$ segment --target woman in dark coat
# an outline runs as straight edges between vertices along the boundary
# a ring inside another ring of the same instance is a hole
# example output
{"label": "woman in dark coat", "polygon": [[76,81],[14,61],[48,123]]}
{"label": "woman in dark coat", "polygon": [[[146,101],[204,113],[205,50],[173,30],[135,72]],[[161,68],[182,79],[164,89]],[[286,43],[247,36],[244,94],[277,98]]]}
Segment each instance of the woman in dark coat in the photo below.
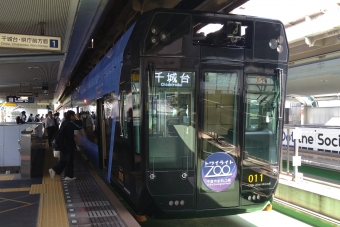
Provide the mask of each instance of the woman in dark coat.
{"label": "woman in dark coat", "polygon": [[75,112],[70,110],[68,110],[66,116],[66,120],[62,122],[59,132],[60,133],[61,133],[60,137],[64,139],[65,143],[64,142],[65,146],[61,147],[60,150],[60,158],[58,162],[53,168],[49,169],[50,176],[53,180],[56,174],[60,175],[63,171],[65,168],[65,176],[64,180],[75,180],[74,173],[74,157],[76,148],[76,144],[74,138],[74,130],[79,130],[81,129],[78,125],[73,122],[75,119]]}

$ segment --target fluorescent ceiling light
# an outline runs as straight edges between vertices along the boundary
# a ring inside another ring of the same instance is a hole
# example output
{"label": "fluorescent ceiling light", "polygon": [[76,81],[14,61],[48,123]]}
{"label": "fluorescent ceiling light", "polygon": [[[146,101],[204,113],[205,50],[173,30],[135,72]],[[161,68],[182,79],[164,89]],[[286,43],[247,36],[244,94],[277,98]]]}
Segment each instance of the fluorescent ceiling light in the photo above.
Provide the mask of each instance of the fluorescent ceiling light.
{"label": "fluorescent ceiling light", "polygon": [[339,96],[339,94],[337,93],[333,93],[335,94],[328,94],[318,95],[314,95],[314,97],[322,97],[335,96]]}

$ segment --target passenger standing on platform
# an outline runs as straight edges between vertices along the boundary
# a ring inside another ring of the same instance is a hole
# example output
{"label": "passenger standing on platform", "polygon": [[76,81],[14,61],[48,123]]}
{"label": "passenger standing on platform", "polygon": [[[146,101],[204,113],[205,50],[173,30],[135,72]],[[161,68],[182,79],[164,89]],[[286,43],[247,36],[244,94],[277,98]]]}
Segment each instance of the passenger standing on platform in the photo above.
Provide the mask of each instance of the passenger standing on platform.
{"label": "passenger standing on platform", "polygon": [[78,112],[75,116],[75,120],[74,123],[79,126],[80,130],[74,131],[75,136],[75,140],[77,148],[77,150],[79,150],[80,152],[81,137],[85,137],[86,139],[86,133],[85,135],[84,129],[83,122],[79,113]]}
{"label": "passenger standing on platform", "polygon": [[26,112],[24,111],[20,112],[22,113],[21,117],[20,115],[21,123],[25,123],[27,118],[26,116]]}
{"label": "passenger standing on platform", "polygon": [[25,111],[22,111],[20,116],[17,116],[16,119],[16,123],[19,124],[24,124],[26,122],[26,118]]}
{"label": "passenger standing on platform", "polygon": [[52,115],[52,111],[48,111],[48,116],[45,120],[45,129],[47,130],[48,138],[49,147],[51,148],[52,146],[51,147],[52,138],[56,131],[56,128],[53,116]]}
{"label": "passenger standing on platform", "polygon": [[65,168],[65,176],[64,180],[75,180],[74,173],[74,156],[76,148],[76,143],[74,137],[74,130],[79,130],[81,129],[78,125],[73,122],[75,119],[75,112],[71,110],[69,110],[66,114],[66,120],[62,122],[61,127],[62,132],[61,130],[62,135],[65,139],[65,142],[66,146],[65,150],[60,149],[60,159],[56,165],[53,168],[49,169],[49,173],[51,178],[54,179],[55,175],[56,174],[61,175],[61,174]]}
{"label": "passenger standing on platform", "polygon": [[61,124],[66,120],[67,112],[64,112],[63,117],[61,120]]}
{"label": "passenger standing on platform", "polygon": [[91,116],[94,121],[95,119],[96,121],[96,116],[93,110],[91,113]]}
{"label": "passenger standing on platform", "polygon": [[34,120],[33,114],[31,113],[27,121],[28,122],[33,122]]}
{"label": "passenger standing on platform", "polygon": [[59,117],[60,113],[59,114],[58,112],[54,114],[54,121],[56,128],[56,130],[59,130],[59,126],[61,123],[61,121]]}
{"label": "passenger standing on platform", "polygon": [[93,129],[94,121],[89,112],[88,110],[86,113],[85,122],[85,126],[87,134],[92,135],[93,133]]}
{"label": "passenger standing on platform", "polygon": [[35,116],[35,120],[33,121],[37,122],[40,122],[40,114],[38,114]]}

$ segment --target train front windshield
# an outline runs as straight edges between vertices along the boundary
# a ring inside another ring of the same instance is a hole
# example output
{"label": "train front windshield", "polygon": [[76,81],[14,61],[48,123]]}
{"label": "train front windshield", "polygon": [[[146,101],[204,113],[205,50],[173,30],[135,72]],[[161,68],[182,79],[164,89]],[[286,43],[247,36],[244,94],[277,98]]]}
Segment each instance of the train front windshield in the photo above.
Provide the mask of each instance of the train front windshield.
{"label": "train front windshield", "polygon": [[195,72],[171,71],[156,71],[153,80],[154,87],[149,89],[149,169],[188,169],[193,167],[193,153],[195,150],[195,136],[196,134],[194,126],[194,98]]}

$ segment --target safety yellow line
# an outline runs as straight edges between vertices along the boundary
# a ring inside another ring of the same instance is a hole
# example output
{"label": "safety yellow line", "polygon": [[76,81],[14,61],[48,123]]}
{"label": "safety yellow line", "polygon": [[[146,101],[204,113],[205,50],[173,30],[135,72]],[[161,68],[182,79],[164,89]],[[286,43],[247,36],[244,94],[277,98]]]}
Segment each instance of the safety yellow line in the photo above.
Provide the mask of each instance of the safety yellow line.
{"label": "safety yellow line", "polygon": [[8,188],[0,189],[0,193],[3,192],[17,192],[21,191],[19,192],[26,191],[30,191],[31,189],[31,187],[27,187],[23,188]]}
{"label": "safety yellow line", "polygon": [[12,201],[10,202],[24,203],[22,204],[32,205],[32,203],[25,202],[11,199],[3,198],[0,197],[0,199],[2,199],[2,201],[0,201],[1,202]]}
{"label": "safety yellow line", "polygon": [[55,165],[58,160],[53,157],[53,152],[50,148],[46,148],[45,155],[43,175],[42,185],[32,185],[30,192],[30,194],[40,194],[40,199],[38,220],[37,227],[68,227],[69,225],[65,200],[62,188],[62,182],[60,176],[56,175],[54,180],[50,179],[49,172],[48,170]]}
{"label": "safety yellow line", "polygon": [[13,175],[2,175],[4,176],[0,176],[0,181],[2,181],[13,180],[15,176]]}
{"label": "safety yellow line", "polygon": [[3,213],[7,212],[21,208],[26,207],[34,204],[28,204],[30,205],[25,205],[18,207],[6,210],[0,212],[0,214]]}

